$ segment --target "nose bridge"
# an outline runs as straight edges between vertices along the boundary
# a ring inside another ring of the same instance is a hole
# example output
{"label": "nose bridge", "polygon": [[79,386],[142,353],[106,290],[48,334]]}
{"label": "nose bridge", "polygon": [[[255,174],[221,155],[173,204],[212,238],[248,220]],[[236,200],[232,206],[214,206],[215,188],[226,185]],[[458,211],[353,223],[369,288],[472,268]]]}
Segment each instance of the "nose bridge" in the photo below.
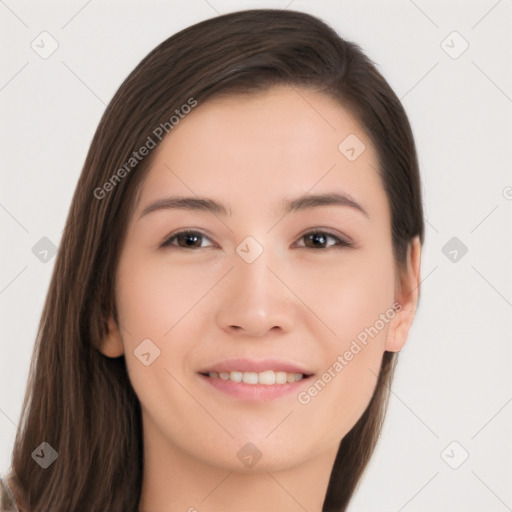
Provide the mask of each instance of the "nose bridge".
{"label": "nose bridge", "polygon": [[249,296],[262,299],[267,295],[276,297],[277,290],[272,290],[276,287],[275,278],[269,269],[276,266],[275,262],[275,258],[272,257],[271,250],[265,250],[253,261],[249,262],[240,257],[235,263],[235,267],[234,271],[236,278],[240,285],[240,290],[247,290]]}
{"label": "nose bridge", "polygon": [[292,297],[289,291],[276,276],[281,266],[273,251],[260,245],[260,250],[255,244],[255,240],[245,239],[237,248],[234,260],[234,267],[230,275],[230,279],[218,308],[217,320],[222,328],[227,329],[242,331],[253,336],[262,336],[270,330],[278,327],[285,331],[291,329],[295,316],[295,311]]}
{"label": "nose bridge", "polygon": [[241,281],[253,288],[256,293],[265,293],[269,291],[268,288],[276,284],[272,282],[272,272],[268,269],[280,266],[276,252],[276,247],[271,242],[270,238],[266,238],[262,235],[257,239],[250,235],[241,241],[235,249],[234,262],[236,279]]}

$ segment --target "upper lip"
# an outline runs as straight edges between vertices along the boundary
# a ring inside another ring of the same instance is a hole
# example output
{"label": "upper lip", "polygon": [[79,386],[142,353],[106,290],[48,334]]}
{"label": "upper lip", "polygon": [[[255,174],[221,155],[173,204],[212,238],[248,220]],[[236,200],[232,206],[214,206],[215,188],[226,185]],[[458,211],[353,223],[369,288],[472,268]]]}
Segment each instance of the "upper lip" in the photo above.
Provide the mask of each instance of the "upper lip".
{"label": "upper lip", "polygon": [[262,372],[267,370],[271,370],[275,372],[281,371],[289,373],[300,373],[308,376],[313,374],[301,365],[291,361],[274,358],[258,359],[260,360],[243,358],[230,358],[219,362],[199,372],[205,374],[209,372],[229,372],[233,371],[252,372]]}

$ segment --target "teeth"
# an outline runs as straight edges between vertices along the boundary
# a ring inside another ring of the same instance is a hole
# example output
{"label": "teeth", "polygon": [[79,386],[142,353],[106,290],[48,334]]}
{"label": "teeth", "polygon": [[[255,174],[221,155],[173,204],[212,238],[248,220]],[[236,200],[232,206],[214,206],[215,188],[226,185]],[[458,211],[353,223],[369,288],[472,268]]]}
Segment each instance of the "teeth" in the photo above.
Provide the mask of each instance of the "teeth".
{"label": "teeth", "polygon": [[258,374],[258,380],[259,384],[272,385],[276,383],[276,375],[274,371],[265,371]]}
{"label": "teeth", "polygon": [[239,371],[223,372],[209,372],[208,375],[211,378],[219,378],[223,380],[230,380],[238,383],[242,382],[248,384],[259,384],[268,385],[292,383],[303,379],[304,375],[300,373],[275,372],[271,370],[260,372],[243,372]]}
{"label": "teeth", "polygon": [[232,371],[229,375],[231,380],[235,382],[241,382],[243,377],[243,376],[242,372]]}
{"label": "teeth", "polygon": [[275,375],[275,380],[276,384],[285,384],[287,381],[287,376],[286,372],[276,372]]}

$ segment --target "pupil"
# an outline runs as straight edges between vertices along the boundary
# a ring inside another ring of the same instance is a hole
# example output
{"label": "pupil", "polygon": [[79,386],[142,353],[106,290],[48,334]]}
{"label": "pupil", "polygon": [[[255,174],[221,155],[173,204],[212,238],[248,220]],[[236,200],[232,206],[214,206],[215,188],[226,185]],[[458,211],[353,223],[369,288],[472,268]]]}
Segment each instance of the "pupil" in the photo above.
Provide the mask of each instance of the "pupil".
{"label": "pupil", "polygon": [[315,245],[318,244],[324,245],[326,242],[326,238],[324,235],[317,233],[313,234],[309,237],[311,238]]}
{"label": "pupil", "polygon": [[189,233],[184,235],[186,245],[190,246],[194,246],[198,239],[199,238],[198,235]]}

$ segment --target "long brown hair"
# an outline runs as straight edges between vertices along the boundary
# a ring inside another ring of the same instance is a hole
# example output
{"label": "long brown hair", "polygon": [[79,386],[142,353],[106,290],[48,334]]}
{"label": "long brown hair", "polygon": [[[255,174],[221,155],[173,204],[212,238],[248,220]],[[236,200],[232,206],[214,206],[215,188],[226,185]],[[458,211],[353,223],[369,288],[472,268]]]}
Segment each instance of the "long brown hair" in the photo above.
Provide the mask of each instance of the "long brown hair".
{"label": "long brown hair", "polygon": [[[23,507],[31,511],[137,511],[141,491],[143,455],[141,409],[127,373],[124,357],[107,358],[97,350],[98,341],[107,333],[107,319],[112,313],[117,321],[114,299],[114,278],[127,223],[155,152],[151,152],[98,198],[98,192],[130,160],[134,151],[146,144],[156,127],[167,124],[173,113],[192,98],[200,104],[215,96],[261,91],[279,83],[311,88],[335,98],[356,117],[376,148],[379,160],[379,172],[391,209],[393,249],[397,268],[404,266],[408,246],[414,236],[424,237],[420,179],[414,142],[408,119],[397,96],[358,46],[339,37],[327,24],[308,14],[285,10],[263,9],[235,12],[198,23],[170,37],[148,54],[125,80],[106,109],[92,141],[72,202],[56,260],[38,331],[20,423],[12,455],[12,466],[7,476]],[[397,354],[385,351],[374,394],[362,417],[340,443],[324,502],[323,511],[344,511],[372,455],[381,428]],[[45,470],[33,461],[31,454],[44,441],[57,451],[58,459]]]}

